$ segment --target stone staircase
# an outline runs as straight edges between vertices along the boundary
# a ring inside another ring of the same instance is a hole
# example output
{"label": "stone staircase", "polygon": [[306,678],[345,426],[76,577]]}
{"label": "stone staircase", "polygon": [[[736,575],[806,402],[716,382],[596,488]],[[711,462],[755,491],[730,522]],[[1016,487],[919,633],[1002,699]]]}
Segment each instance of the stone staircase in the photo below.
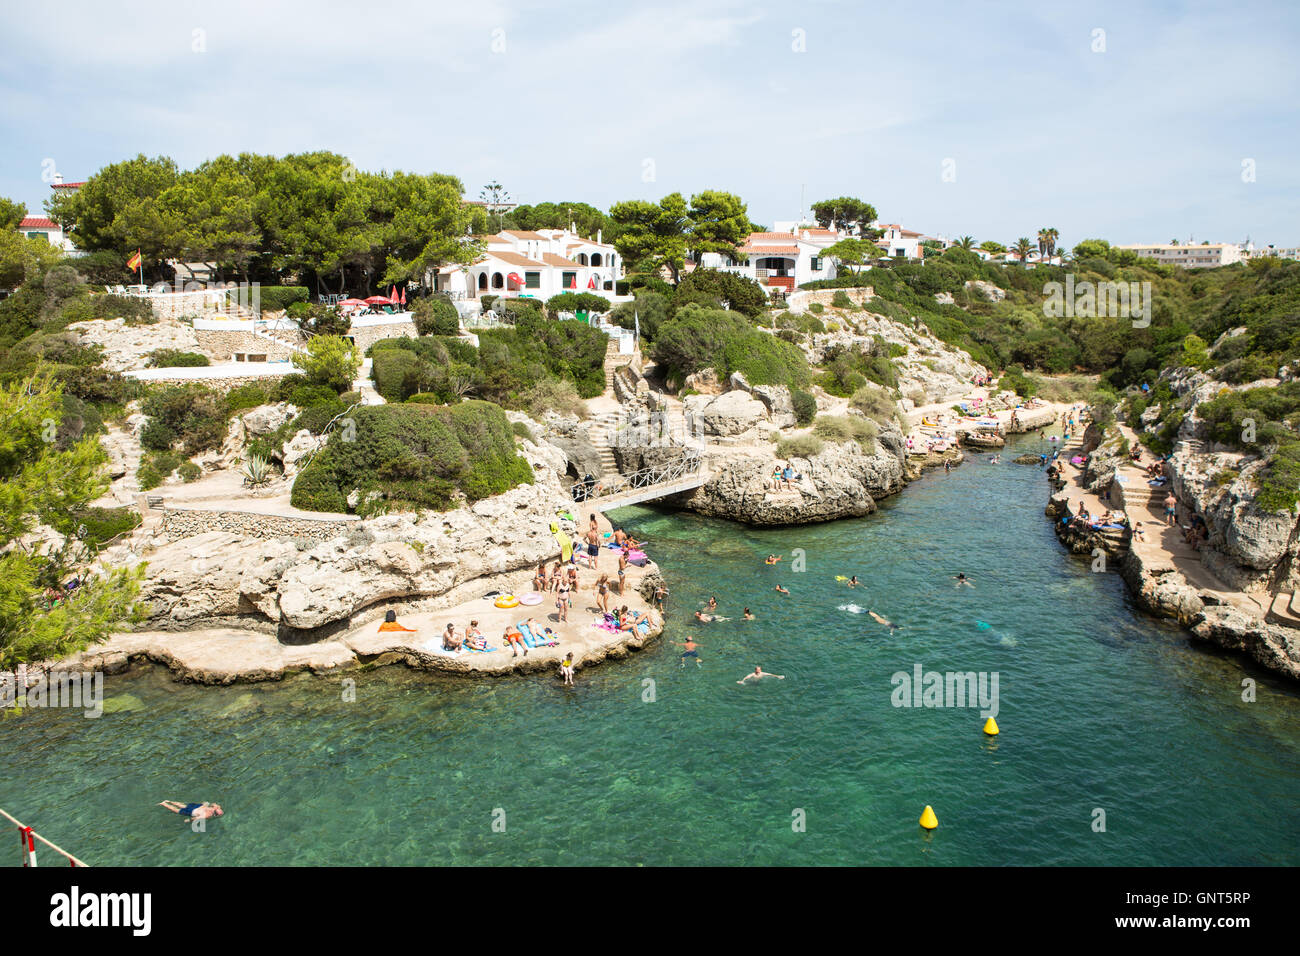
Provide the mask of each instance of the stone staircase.
{"label": "stone staircase", "polygon": [[587,421],[587,431],[591,442],[599,454],[602,467],[602,477],[617,474],[618,470],[612,446],[617,437],[617,429],[620,419],[620,413],[613,411],[608,411],[597,415]]}

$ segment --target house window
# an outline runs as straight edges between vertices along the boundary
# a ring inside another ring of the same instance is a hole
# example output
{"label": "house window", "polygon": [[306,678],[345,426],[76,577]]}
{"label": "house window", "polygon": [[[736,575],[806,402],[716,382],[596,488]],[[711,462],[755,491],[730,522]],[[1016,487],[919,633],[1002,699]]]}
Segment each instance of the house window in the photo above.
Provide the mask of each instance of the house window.
{"label": "house window", "polygon": [[593,253],[590,258],[590,264],[594,267],[598,267],[602,265],[602,258],[600,253]]}
{"label": "house window", "polygon": [[576,272],[562,272],[562,290],[569,290],[571,286],[576,283]]}
{"label": "house window", "polygon": [[813,271],[822,271],[822,259],[819,257],[812,257],[811,263],[811,267]]}
{"label": "house window", "polygon": [[540,288],[540,272],[525,272],[525,288],[535,289]]}

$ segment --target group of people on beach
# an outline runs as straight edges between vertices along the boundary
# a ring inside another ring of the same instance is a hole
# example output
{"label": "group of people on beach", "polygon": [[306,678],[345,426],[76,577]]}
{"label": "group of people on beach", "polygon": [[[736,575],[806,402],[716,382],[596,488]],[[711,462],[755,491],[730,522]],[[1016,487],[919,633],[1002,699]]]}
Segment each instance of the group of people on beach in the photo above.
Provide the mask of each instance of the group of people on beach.
{"label": "group of people on beach", "polygon": [[767,486],[769,490],[792,490],[792,483],[802,479],[802,475],[796,473],[791,463],[787,460],[783,465],[778,462],[774,467]]}

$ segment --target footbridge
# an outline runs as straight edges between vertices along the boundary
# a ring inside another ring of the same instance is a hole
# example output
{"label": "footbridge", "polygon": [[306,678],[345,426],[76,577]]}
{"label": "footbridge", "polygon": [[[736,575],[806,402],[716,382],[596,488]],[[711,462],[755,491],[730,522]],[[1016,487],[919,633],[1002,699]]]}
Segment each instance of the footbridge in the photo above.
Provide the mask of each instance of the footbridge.
{"label": "footbridge", "polygon": [[697,450],[689,450],[672,460],[628,474],[609,475],[589,486],[580,483],[574,486],[574,501],[593,503],[605,511],[661,499],[693,490],[703,485],[708,479],[708,470],[702,455]]}

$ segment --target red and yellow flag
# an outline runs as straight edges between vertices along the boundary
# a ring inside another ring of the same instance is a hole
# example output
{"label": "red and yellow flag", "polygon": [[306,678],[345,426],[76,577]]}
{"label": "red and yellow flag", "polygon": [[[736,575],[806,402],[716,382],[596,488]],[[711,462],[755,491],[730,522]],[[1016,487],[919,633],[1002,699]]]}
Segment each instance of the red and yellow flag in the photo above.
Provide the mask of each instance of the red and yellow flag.
{"label": "red and yellow flag", "polygon": [[141,251],[137,249],[136,253],[131,256],[128,260],[127,265],[129,269],[134,270],[140,268],[142,261]]}

